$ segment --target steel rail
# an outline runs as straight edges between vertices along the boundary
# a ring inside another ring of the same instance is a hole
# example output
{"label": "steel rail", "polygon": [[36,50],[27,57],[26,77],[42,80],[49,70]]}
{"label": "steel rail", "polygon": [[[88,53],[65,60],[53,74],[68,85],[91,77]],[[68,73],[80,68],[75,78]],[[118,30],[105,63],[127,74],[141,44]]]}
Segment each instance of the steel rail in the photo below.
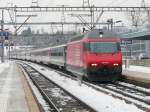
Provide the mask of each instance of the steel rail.
{"label": "steel rail", "polygon": [[[53,112],[60,112],[58,108],[57,109],[57,105],[56,107],[54,103],[53,102],[52,100],[51,102],[51,100],[47,94],[41,89],[38,83],[40,83],[35,81],[34,80],[30,74],[29,76],[32,80],[33,82],[37,87],[40,91],[41,93],[42,91],[42,96],[43,94],[45,98],[46,96],[46,100],[50,105],[52,102],[52,107],[53,105],[55,110],[56,109],[57,110]],[[86,104],[81,101],[73,95],[68,92],[55,83],[53,82],[51,82],[60,88],[64,90],[62,91],[64,91],[74,98],[79,102],[84,105],[83,106],[83,107],[86,106],[86,107],[89,111],[86,112],[95,112],[95,110]],[[28,74],[34,73],[38,73],[39,74],[47,80],[51,81],[49,80],[51,79],[49,79],[43,75],[35,69],[29,65],[25,64],[28,66],[33,70],[28,70],[24,67],[23,67]]]}
{"label": "steel rail", "polygon": [[134,84],[130,84],[129,86],[129,83],[124,83],[126,82],[121,83],[123,82],[117,82],[119,83],[115,83],[113,84],[118,85],[126,88],[133,89],[135,91],[140,92],[149,96],[150,96],[150,89],[144,88],[136,85]]}
{"label": "steel rail", "polygon": [[[146,109],[146,111],[150,111],[150,102],[148,101],[147,101],[140,99],[140,100],[136,97],[135,99],[134,96],[131,96],[125,93],[122,92],[124,91],[121,92],[105,86],[107,86],[107,84],[104,84],[94,83],[86,81],[82,81],[82,83],[88,85],[90,87],[91,87],[96,90],[102,92],[106,94],[107,94],[111,95],[110,94],[114,97],[125,101],[129,103],[132,103],[138,107],[145,111]],[[59,69],[56,69],[48,67],[46,68],[51,69],[59,73],[60,74],[70,78],[74,80],[78,80],[78,79],[74,77],[69,75],[65,72],[60,71]],[[43,65],[41,65],[45,67],[47,66]],[[145,105],[142,104],[144,103]]]}
{"label": "steel rail", "polygon": [[[126,101],[134,104],[138,107],[144,110],[146,110],[150,111],[150,108],[146,109],[148,108],[141,106],[141,105],[130,100],[128,99],[133,98],[131,99],[136,100],[138,101],[147,104],[145,105],[150,105],[150,102],[148,101],[143,100],[145,99],[141,99],[137,97],[133,96],[129,94],[123,93],[125,91],[121,91],[115,90],[111,88],[107,87],[107,84],[104,84],[103,86],[100,84],[90,82],[86,81],[82,81],[83,83],[89,86],[90,86],[95,89],[99,91],[103,92],[107,94],[110,94],[110,90],[111,91],[115,93],[111,93],[113,95],[112,96],[116,97],[120,99],[122,99]],[[150,93],[146,91],[142,90],[140,90],[126,86],[124,86],[118,83],[118,87],[124,87],[134,91],[141,92],[143,94],[149,95]],[[79,80],[71,75],[69,75],[65,72],[63,72],[58,69],[56,70],[57,69],[52,69],[54,70],[60,74],[73,79],[74,80]],[[117,95],[118,94],[119,94],[124,96],[124,98]],[[117,85],[117,83],[113,83],[115,84],[111,84],[113,85]],[[50,69],[52,68],[46,67]],[[139,87],[141,86],[136,86]],[[99,87],[96,87],[97,86]],[[102,89],[103,88],[105,89]]]}
{"label": "steel rail", "polygon": [[[115,92],[123,95],[136,100],[144,103],[150,105],[150,102],[145,100],[146,99],[141,98],[141,96],[139,95],[140,96],[136,95],[132,94],[133,93],[128,93],[128,92],[132,92],[131,91],[135,93],[136,92],[139,90],[132,89],[128,87],[123,86],[121,85],[113,84],[111,85],[103,85],[105,86],[99,85],[99,86],[104,88]],[[144,93],[143,92],[139,92],[138,94],[143,94],[144,96]],[[128,91],[127,93],[126,89],[128,89]],[[123,87],[122,89],[120,88]]]}
{"label": "steel rail", "polygon": [[[31,75],[29,75],[30,78],[33,82],[40,92],[44,97],[44,98],[48,103],[50,107],[51,109],[52,107],[53,112],[61,112],[59,110],[48,96],[40,87],[41,86],[37,83],[39,82],[37,82],[33,79]],[[32,70],[34,71],[28,71],[25,66],[21,65],[23,67],[27,74],[30,74],[34,72],[36,73],[36,71]]]}

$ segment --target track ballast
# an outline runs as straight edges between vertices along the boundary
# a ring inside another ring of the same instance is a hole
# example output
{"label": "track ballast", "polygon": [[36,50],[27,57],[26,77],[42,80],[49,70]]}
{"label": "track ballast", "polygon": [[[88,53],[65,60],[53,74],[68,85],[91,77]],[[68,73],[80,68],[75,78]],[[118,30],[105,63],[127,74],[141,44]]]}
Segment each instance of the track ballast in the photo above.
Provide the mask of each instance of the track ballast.
{"label": "track ballast", "polygon": [[74,96],[69,93],[59,86],[47,78],[30,66],[26,64],[21,64],[21,65],[25,70],[33,82],[49,105],[51,109],[50,112],[96,112],[92,108],[82,102]]}
{"label": "track ballast", "polygon": [[[146,97],[150,95],[150,89],[145,88],[138,85],[122,82],[107,84],[106,82],[106,84],[87,82],[89,81],[81,81],[85,84],[89,86],[98,91],[103,92],[107,94],[111,95],[117,98],[124,100],[128,103],[132,103],[136,105],[138,107],[145,111],[149,112],[150,110],[150,101],[149,97]],[[59,69],[49,68],[45,66],[43,66],[49,69],[51,69],[66,77],[73,78],[71,79],[76,80],[76,78],[72,76],[69,75],[65,72],[60,71]]]}

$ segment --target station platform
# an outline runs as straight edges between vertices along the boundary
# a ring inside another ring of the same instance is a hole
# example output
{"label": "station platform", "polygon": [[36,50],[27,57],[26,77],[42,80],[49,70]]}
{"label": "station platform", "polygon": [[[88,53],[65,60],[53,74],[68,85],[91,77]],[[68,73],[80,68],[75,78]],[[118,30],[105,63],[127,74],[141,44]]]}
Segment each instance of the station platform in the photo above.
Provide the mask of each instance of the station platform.
{"label": "station platform", "polygon": [[[122,73],[123,76],[128,79],[139,82],[143,83],[150,84],[150,73],[149,73],[145,71],[145,72],[141,70],[141,72],[139,68],[139,70],[132,70],[132,71],[129,69],[124,69]],[[148,67],[146,68],[150,70],[150,67]]]}
{"label": "station platform", "polygon": [[9,63],[0,64],[0,112],[39,112],[38,107],[32,94],[32,93],[29,88],[25,78],[23,74],[17,65],[13,62],[7,62]]}

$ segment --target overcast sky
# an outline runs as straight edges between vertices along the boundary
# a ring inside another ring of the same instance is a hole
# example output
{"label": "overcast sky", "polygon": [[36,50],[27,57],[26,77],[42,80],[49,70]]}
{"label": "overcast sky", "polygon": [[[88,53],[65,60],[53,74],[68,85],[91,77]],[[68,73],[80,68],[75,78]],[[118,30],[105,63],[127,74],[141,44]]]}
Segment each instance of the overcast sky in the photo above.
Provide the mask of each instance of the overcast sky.
{"label": "overcast sky", "polygon": [[[143,0],[90,0],[90,4],[92,4],[96,6],[141,6],[141,1]],[[82,6],[82,4],[83,0],[38,0],[39,4],[39,6],[57,6],[61,5],[74,6]],[[38,17],[29,19],[29,22],[42,21],[61,21],[61,13],[37,13],[36,14],[38,14]],[[116,21],[118,20],[122,20],[124,23],[125,24],[129,24],[126,15],[126,13],[104,13],[100,21],[103,22],[104,22],[111,17],[112,18]],[[35,0],[0,0],[0,7],[10,6],[10,3],[13,3],[13,5],[22,6],[30,6],[32,5],[32,1],[37,1]],[[76,18],[74,18],[67,15],[69,14],[66,14],[66,21],[80,21]],[[50,26],[44,27],[46,26],[42,26],[38,27],[32,26],[33,29],[41,28],[41,27],[45,29],[45,28],[50,30],[51,27]],[[10,21],[10,19],[7,12],[5,12],[5,21]],[[18,18],[17,20],[18,22],[22,22],[26,19],[24,18]],[[146,5],[149,6],[150,2],[150,0],[145,0]],[[71,29],[69,28],[73,26],[69,26],[68,29]],[[86,18],[87,20],[89,19],[87,18]],[[24,28],[25,27],[21,28],[24,29]],[[35,14],[35,13],[31,13],[34,14]],[[1,11],[0,13],[1,15]]]}
{"label": "overcast sky", "polygon": [[[142,0],[90,0],[90,3],[95,5],[96,6],[140,6]],[[53,6],[65,4],[64,5],[78,6],[82,6],[82,0],[38,0],[39,4],[42,6]],[[0,6],[5,6],[9,3],[11,3],[15,4],[19,6],[30,6],[32,2],[33,1],[37,1],[35,0],[0,0]],[[150,0],[145,0],[145,1],[147,4],[150,3]]]}

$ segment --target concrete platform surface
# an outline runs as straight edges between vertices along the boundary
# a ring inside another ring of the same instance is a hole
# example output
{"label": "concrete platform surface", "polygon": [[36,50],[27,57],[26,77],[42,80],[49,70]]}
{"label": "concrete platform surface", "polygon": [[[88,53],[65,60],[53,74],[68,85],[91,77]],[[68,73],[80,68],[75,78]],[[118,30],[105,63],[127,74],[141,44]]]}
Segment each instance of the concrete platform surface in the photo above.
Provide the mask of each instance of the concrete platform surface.
{"label": "concrete platform surface", "polygon": [[145,73],[141,72],[137,71],[139,72],[135,71],[131,71],[125,70],[122,72],[122,75],[129,79],[141,82],[148,83],[150,84],[150,73]]}
{"label": "concrete platform surface", "polygon": [[29,112],[28,105],[26,101],[26,99],[24,91],[19,74],[19,71],[15,63],[11,62],[8,67],[3,70],[2,71],[0,74],[0,112]]}

